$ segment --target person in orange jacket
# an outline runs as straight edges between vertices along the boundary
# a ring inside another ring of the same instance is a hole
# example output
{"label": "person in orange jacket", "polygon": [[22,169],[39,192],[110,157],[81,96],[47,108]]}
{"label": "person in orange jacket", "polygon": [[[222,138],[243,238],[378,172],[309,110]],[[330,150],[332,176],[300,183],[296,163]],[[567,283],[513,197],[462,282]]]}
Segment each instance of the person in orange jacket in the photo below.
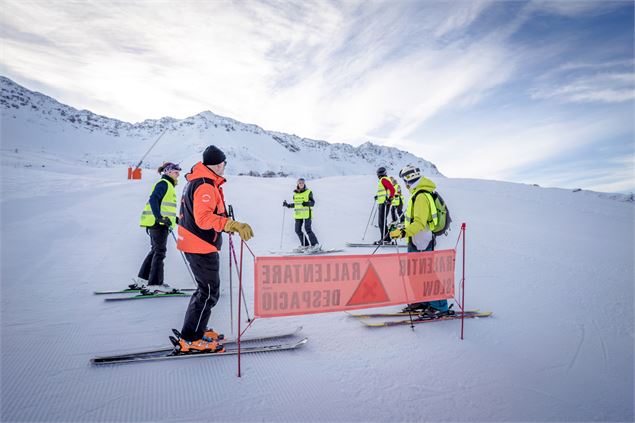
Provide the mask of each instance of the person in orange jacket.
{"label": "person in orange jacket", "polygon": [[191,297],[185,316],[178,347],[181,353],[196,352],[217,352],[225,350],[220,341],[222,335],[206,328],[213,308],[218,301],[220,292],[219,261],[219,254],[222,244],[222,232],[238,233],[242,240],[246,241],[253,237],[253,230],[248,224],[235,221],[227,217],[222,185],[226,182],[224,175],[226,163],[226,155],[214,145],[209,145],[204,152],[202,161],[195,164],[186,176],[187,184],[182,194],[179,219],[177,248],[183,251],[197,283],[197,289]]}

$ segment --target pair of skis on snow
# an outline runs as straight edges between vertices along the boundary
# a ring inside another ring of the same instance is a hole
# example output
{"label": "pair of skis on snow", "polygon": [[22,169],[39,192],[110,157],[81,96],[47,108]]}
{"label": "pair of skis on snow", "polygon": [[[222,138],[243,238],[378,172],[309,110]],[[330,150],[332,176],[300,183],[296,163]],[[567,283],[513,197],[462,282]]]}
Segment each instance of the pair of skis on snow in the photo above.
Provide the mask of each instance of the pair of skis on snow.
{"label": "pair of skis on snow", "polygon": [[[479,310],[468,310],[461,312],[456,312],[452,314],[436,315],[429,315],[416,313],[400,312],[377,313],[363,314],[355,314],[349,313],[349,316],[359,319],[366,327],[381,327],[407,325],[423,323],[427,323],[460,319],[483,318],[492,316],[493,312],[483,312]],[[376,319],[386,319],[388,320],[379,321]],[[398,317],[402,319],[393,319]]]}
{"label": "pair of skis on snow", "polygon": [[[190,358],[217,357],[238,354],[237,338],[219,341],[225,346],[225,351],[221,352],[202,352],[182,354],[173,346],[160,347],[152,349],[107,356],[99,356],[95,357],[90,360],[93,365],[120,364],[124,363],[187,359]],[[262,336],[242,338],[240,353],[244,354],[279,351],[292,350],[299,348],[308,342],[308,337],[301,337],[302,326],[291,332]]]}
{"label": "pair of skis on snow", "polygon": [[[331,249],[326,249],[314,251],[309,250],[307,251],[300,251],[296,250],[290,251],[270,251],[271,254],[285,256],[303,256],[328,254],[333,253],[345,251],[342,249],[333,248]],[[380,245],[372,243],[346,243],[346,247],[355,247],[378,248],[376,247],[385,248],[404,248],[407,246],[392,243]]]}
{"label": "pair of skis on snow", "polygon": [[313,251],[309,250],[305,251],[300,251],[296,250],[290,251],[270,251],[270,254],[284,256],[302,256],[319,255],[340,252],[345,251],[342,249],[337,249],[333,248],[331,249],[324,249]]}
{"label": "pair of skis on snow", "polygon": [[[180,354],[175,346],[171,346],[107,356],[98,356],[91,359],[93,365],[119,364],[126,363],[185,359],[191,358],[216,357],[238,354],[237,339],[221,340],[226,349],[222,352],[208,352]],[[363,314],[348,314],[352,317],[358,319],[368,327],[382,327],[435,322],[465,318],[482,318],[491,316],[493,312],[482,312],[478,310],[469,310],[449,315],[436,316],[416,315],[402,312]],[[297,349],[308,342],[308,337],[301,337],[302,326],[292,332],[241,339],[241,346],[240,353],[244,354],[293,350]],[[383,318],[406,317],[409,319],[377,321],[372,320],[376,318]]]}
{"label": "pair of skis on snow", "polygon": [[163,290],[159,289],[155,290],[151,287],[140,287],[128,288],[123,290],[105,291],[95,291],[94,294],[97,295],[122,294],[133,294],[135,295],[112,297],[106,298],[105,301],[121,301],[134,300],[158,298],[171,297],[188,297],[192,294],[188,293],[196,290],[193,288],[176,288],[168,290]]}

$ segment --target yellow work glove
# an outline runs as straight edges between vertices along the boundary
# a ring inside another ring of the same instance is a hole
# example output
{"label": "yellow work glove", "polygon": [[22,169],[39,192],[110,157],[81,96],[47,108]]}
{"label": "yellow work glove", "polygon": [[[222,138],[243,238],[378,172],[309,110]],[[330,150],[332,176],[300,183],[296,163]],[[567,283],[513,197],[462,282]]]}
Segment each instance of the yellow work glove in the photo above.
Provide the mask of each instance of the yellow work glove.
{"label": "yellow work glove", "polygon": [[253,237],[253,230],[248,224],[235,221],[231,219],[228,219],[224,228],[224,231],[231,233],[238,233],[240,237],[243,241],[247,241]]}
{"label": "yellow work glove", "polygon": [[397,228],[389,233],[390,237],[393,239],[397,239],[405,237],[405,230],[402,228]]}

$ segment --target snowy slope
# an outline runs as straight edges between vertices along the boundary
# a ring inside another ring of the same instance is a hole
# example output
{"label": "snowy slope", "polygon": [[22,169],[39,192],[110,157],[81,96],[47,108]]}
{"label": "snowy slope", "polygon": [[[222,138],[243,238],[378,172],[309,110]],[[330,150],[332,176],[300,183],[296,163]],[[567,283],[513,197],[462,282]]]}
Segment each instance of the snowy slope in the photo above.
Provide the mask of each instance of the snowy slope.
{"label": "snowy slope", "polygon": [[313,140],[278,132],[266,131],[256,125],[244,124],[233,119],[216,115],[208,111],[180,120],[169,117],[133,124],[97,115],[85,110],[77,110],[40,93],[33,92],[0,75],[1,146],[3,150],[24,150],[49,153],[79,160],[95,166],[136,165],[153,143],[165,132],[155,147],[145,159],[142,167],[155,169],[166,160],[185,163],[191,163],[200,158],[200,153],[210,144],[215,144],[223,149],[232,165],[230,172],[237,174],[318,177],[340,175],[371,174],[380,166],[385,166],[395,174],[405,163],[417,163],[426,175],[441,177],[435,165],[411,154],[394,148],[378,146],[368,142],[356,147],[346,144],[331,144],[325,141]]}
{"label": "snowy slope", "polygon": [[[309,342],[301,351],[243,356],[243,378],[235,377],[236,361],[230,357],[91,368],[87,360],[97,354],[165,344],[171,327],[180,327],[188,301],[181,298],[108,304],[91,291],[124,286],[136,273],[150,243],[136,223],[154,178],[126,182],[121,168],[90,166],[65,157],[42,153],[34,163],[34,156],[2,151],[1,337],[2,421],[172,421],[633,421],[633,264],[634,204],[587,193],[479,180],[436,179],[457,222],[467,222],[467,307],[494,311],[494,318],[466,322],[466,339],[460,342],[457,322],[371,330],[341,313],[258,320],[248,333],[257,334],[303,326]],[[316,196],[314,231],[325,246],[343,248],[345,241],[360,241],[370,212],[376,179],[372,176],[336,176],[307,181]],[[259,255],[280,247],[282,216],[281,200],[290,197],[294,182],[291,178],[267,179],[233,175],[226,185],[227,201],[235,206],[237,218],[252,224],[256,237],[248,244]],[[230,335],[227,248],[221,256],[222,295],[209,324]],[[172,242],[166,260],[167,281],[176,286],[188,286],[192,282]],[[297,245],[288,213],[282,237],[284,249]],[[438,248],[454,248],[458,233],[456,227]],[[366,239],[375,239],[377,228],[371,228]],[[371,251],[347,249],[347,254]]]}

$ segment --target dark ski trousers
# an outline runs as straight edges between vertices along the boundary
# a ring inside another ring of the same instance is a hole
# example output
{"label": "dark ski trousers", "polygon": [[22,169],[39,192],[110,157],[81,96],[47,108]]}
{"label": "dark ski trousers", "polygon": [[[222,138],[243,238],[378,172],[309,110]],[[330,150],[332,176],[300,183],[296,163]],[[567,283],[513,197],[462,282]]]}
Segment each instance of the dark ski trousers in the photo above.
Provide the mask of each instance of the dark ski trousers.
{"label": "dark ski trousers", "polygon": [[157,226],[145,228],[151,240],[151,249],[143,262],[137,277],[147,280],[149,285],[159,285],[164,283],[164,260],[166,256],[167,247],[168,229],[164,226]]}
{"label": "dark ski trousers", "polygon": [[380,240],[389,241],[390,237],[387,230],[387,218],[390,213],[390,202],[385,202],[378,205],[378,224],[380,232]]}
{"label": "dark ski trousers", "polygon": [[[312,246],[317,245],[318,241],[316,236],[312,230],[312,222],[311,217],[307,219],[295,219],[295,231],[299,238],[302,246]],[[306,235],[303,233],[302,228],[303,223]]]}
{"label": "dark ski trousers", "polygon": [[[440,311],[448,311],[448,304],[447,300],[435,300],[437,301],[432,301],[419,303],[415,303],[424,306],[430,306]],[[418,250],[416,246],[411,242],[408,245],[408,252],[434,251],[434,248],[436,243],[436,239],[433,235],[433,238],[428,245],[425,250]]]}
{"label": "dark ski trousers", "polygon": [[186,258],[189,264],[197,284],[197,289],[191,297],[185,316],[183,327],[181,331],[182,338],[187,341],[194,341],[202,338],[209,320],[212,308],[217,304],[219,297],[220,278],[219,275],[219,252],[205,254],[185,253]]}

